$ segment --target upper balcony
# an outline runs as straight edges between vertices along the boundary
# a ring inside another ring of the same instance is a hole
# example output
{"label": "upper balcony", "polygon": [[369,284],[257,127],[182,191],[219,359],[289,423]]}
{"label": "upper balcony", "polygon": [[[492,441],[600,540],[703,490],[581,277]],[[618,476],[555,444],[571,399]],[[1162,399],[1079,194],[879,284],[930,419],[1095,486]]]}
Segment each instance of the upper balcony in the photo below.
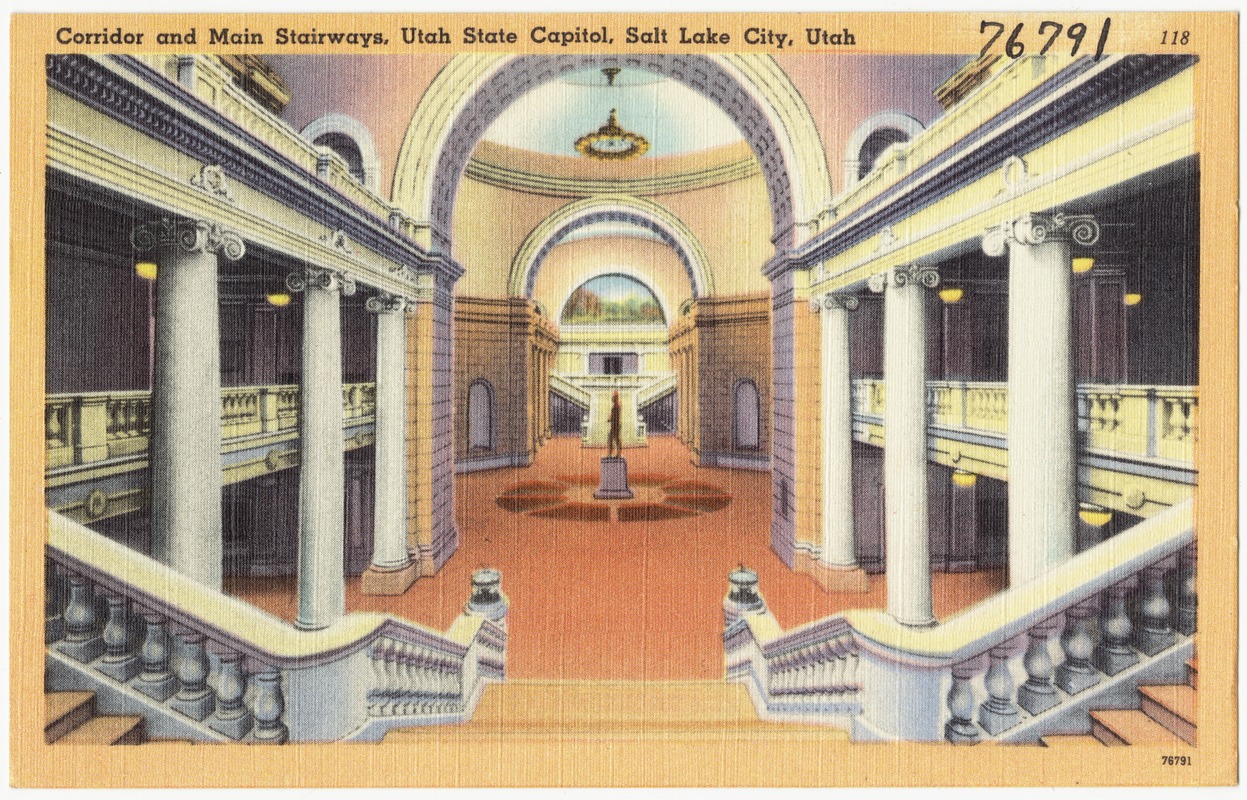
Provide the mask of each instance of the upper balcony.
{"label": "upper balcony", "polygon": [[[141,505],[151,430],[151,393],[145,390],[47,395],[45,402],[45,462],[48,507],[79,521],[90,521],[131,511]],[[227,387],[221,392],[222,483],[234,483],[298,464],[299,455],[300,386],[294,385]],[[374,442],[375,382],[342,385],[344,450],[356,449]]]}
{"label": "upper balcony", "polygon": [[[1149,516],[1190,497],[1196,481],[1194,453],[1198,399],[1198,387],[1082,384],[1077,389],[1077,417],[1079,437],[1078,476],[1081,500],[1139,516]],[[934,381],[927,384],[928,459],[954,469],[1007,481],[1010,455],[1007,442],[1009,401],[1007,384],[992,382]],[[869,445],[886,446],[884,419],[887,386],[882,380],[860,379],[853,382],[854,438]]]}

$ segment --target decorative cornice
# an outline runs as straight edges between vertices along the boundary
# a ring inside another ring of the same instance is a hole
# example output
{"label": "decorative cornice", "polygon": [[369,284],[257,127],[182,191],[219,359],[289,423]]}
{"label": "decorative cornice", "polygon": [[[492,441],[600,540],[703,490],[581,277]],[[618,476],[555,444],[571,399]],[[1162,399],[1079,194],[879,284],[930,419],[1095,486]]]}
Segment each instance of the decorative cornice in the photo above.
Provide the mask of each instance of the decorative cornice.
{"label": "decorative cornice", "polygon": [[339,290],[346,296],[354,295],[356,288],[356,283],[353,277],[341,271],[326,269],[310,266],[305,266],[288,274],[285,281],[287,287],[294,292],[300,292],[310,289],[318,289],[330,291]]}
{"label": "decorative cornice", "polygon": [[[76,100],[200,162],[217,167],[239,184],[246,185],[335,230],[342,230],[356,242],[390,260],[406,264],[414,262],[450,269],[450,262],[428,254],[390,229],[390,220],[378,218],[262,140],[178,84],[172,82],[140,60],[129,56],[87,56],[74,54],[47,57],[47,84]],[[154,93],[157,86],[160,92],[195,111],[196,118]],[[131,73],[128,77],[107,68],[99,58]]]}
{"label": "decorative cornice", "polygon": [[587,197],[608,194],[623,194],[644,196],[682,192],[707,188],[755,177],[761,172],[757,159],[752,156],[705,168],[650,177],[623,179],[601,179],[557,176],[511,167],[480,159],[469,159],[464,173],[465,177],[496,187],[555,197]]}
{"label": "decorative cornice", "polygon": [[1007,253],[1007,245],[1013,243],[1032,246],[1048,243],[1071,242],[1084,246],[1094,245],[1100,238],[1100,227],[1092,215],[1041,214],[1028,213],[989,229],[982,239],[983,250],[989,256],[998,257]]}
{"label": "decorative cornice", "polygon": [[[1012,156],[1029,153],[1046,141],[1051,141],[1144,92],[1197,62],[1197,56],[1185,55],[1126,55],[1069,92],[1061,92],[1097,65],[1090,57],[1082,57],[963,137],[936,158],[920,166],[873,199],[832,224],[821,237],[790,253],[786,263],[792,268],[807,268],[836,256],[879,233],[881,227],[896,223],[934,204],[1000,168]],[[977,139],[984,144],[967,154],[961,146]]]}
{"label": "decorative cornice", "polygon": [[221,227],[218,223],[210,221],[175,220],[166,216],[134,227],[131,234],[132,245],[142,253],[155,249],[176,247],[187,253],[208,253],[219,254],[232,261],[237,261],[245,254],[246,248],[239,234]]}

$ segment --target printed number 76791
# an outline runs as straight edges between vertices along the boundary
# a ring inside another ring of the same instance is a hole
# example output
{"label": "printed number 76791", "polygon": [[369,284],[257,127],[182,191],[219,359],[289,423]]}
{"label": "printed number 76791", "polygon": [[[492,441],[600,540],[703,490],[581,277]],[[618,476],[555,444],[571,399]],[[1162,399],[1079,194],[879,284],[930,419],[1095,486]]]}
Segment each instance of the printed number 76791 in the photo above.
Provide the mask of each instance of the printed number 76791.
{"label": "printed number 76791", "polygon": [[[1075,23],[1066,28],[1060,23],[1053,21],[1043,21],[1038,28],[1038,36],[1048,36],[1038,54],[1043,56],[1054,44],[1063,31],[1073,43],[1070,55],[1076,56],[1088,31],[1088,26],[1082,22]],[[1026,50],[1026,44],[1021,40],[1024,24],[1018,22],[1004,44],[1004,53],[1011,58],[1019,58]],[[986,55],[1004,32],[1006,27],[1003,23],[993,21],[981,20],[980,33],[984,33],[991,28],[996,30],[982,49],[980,55]],[[1094,60],[1099,60],[1103,53],[1111,25],[1111,18],[1106,17],[1101,28],[1094,56]]]}

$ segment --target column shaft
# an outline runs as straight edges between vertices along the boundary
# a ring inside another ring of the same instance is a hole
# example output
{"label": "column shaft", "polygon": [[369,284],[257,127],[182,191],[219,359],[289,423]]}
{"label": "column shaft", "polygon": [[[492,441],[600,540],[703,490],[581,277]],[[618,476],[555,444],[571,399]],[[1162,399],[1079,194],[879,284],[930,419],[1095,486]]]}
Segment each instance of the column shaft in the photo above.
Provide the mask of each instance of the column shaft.
{"label": "column shaft", "polygon": [[1075,393],[1071,344],[1072,323],[1070,245],[1067,240],[1032,244],[1009,242],[1008,440],[1009,452],[1008,499],[1010,584],[1027,582],[1068,559],[1074,553],[1076,528]]}
{"label": "column shaft", "polygon": [[894,272],[887,286],[885,297],[885,341],[884,368],[886,385],[884,470],[885,488],[887,611],[903,624],[926,625],[934,622],[929,550],[927,480],[925,326],[925,289],[912,279],[900,281]]}
{"label": "column shaft", "polygon": [[856,567],[852,485],[852,420],[850,370],[849,312],[837,299],[829,298],[823,302],[821,310],[821,349],[822,483],[822,560],[828,566],[845,569]]}
{"label": "column shaft", "polygon": [[326,288],[309,286],[304,296],[302,401],[300,411],[301,439],[298,599],[297,625],[304,628],[323,628],[339,618],[345,610],[344,553],[344,473],[340,296],[337,285]]}
{"label": "column shaft", "polygon": [[373,567],[385,570],[398,569],[408,564],[406,505],[407,493],[405,433],[405,328],[403,311],[381,311],[377,316],[376,435],[375,515]]}
{"label": "column shaft", "polygon": [[165,218],[135,227],[131,240],[139,251],[156,250],[158,270],[152,397],[152,435],[149,455],[152,480],[152,555],[158,560],[208,586],[220,590],[222,578],[220,345],[218,287],[218,252],[235,261],[246,251],[239,236],[207,221],[188,222]]}

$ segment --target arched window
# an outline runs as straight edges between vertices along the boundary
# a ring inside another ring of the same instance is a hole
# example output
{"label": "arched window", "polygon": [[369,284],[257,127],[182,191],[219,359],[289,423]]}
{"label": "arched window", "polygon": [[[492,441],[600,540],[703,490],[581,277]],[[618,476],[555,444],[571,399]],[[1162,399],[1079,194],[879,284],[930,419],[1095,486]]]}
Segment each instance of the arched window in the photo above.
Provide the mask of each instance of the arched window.
{"label": "arched window", "polygon": [[367,188],[375,192],[379,191],[379,162],[374,139],[367,127],[357,120],[344,114],[332,113],[318,118],[307,125],[300,133],[303,137],[317,146],[329,148],[343,158],[353,176]]}
{"label": "arched window", "polygon": [[478,379],[470,385],[468,395],[468,436],[469,450],[489,450],[493,448],[493,407],[494,403],[492,386],[485,379]]}
{"label": "arched window", "polygon": [[758,390],[752,380],[742,380],[736,384],[734,396],[734,425],[735,445],[737,449],[756,450],[759,444],[760,407]]}
{"label": "arched window", "polygon": [[861,123],[850,135],[845,153],[845,167],[844,190],[848,190],[868,174],[884,151],[895,143],[910,141],[925,129],[921,122],[906,113],[889,111],[873,115]]}

